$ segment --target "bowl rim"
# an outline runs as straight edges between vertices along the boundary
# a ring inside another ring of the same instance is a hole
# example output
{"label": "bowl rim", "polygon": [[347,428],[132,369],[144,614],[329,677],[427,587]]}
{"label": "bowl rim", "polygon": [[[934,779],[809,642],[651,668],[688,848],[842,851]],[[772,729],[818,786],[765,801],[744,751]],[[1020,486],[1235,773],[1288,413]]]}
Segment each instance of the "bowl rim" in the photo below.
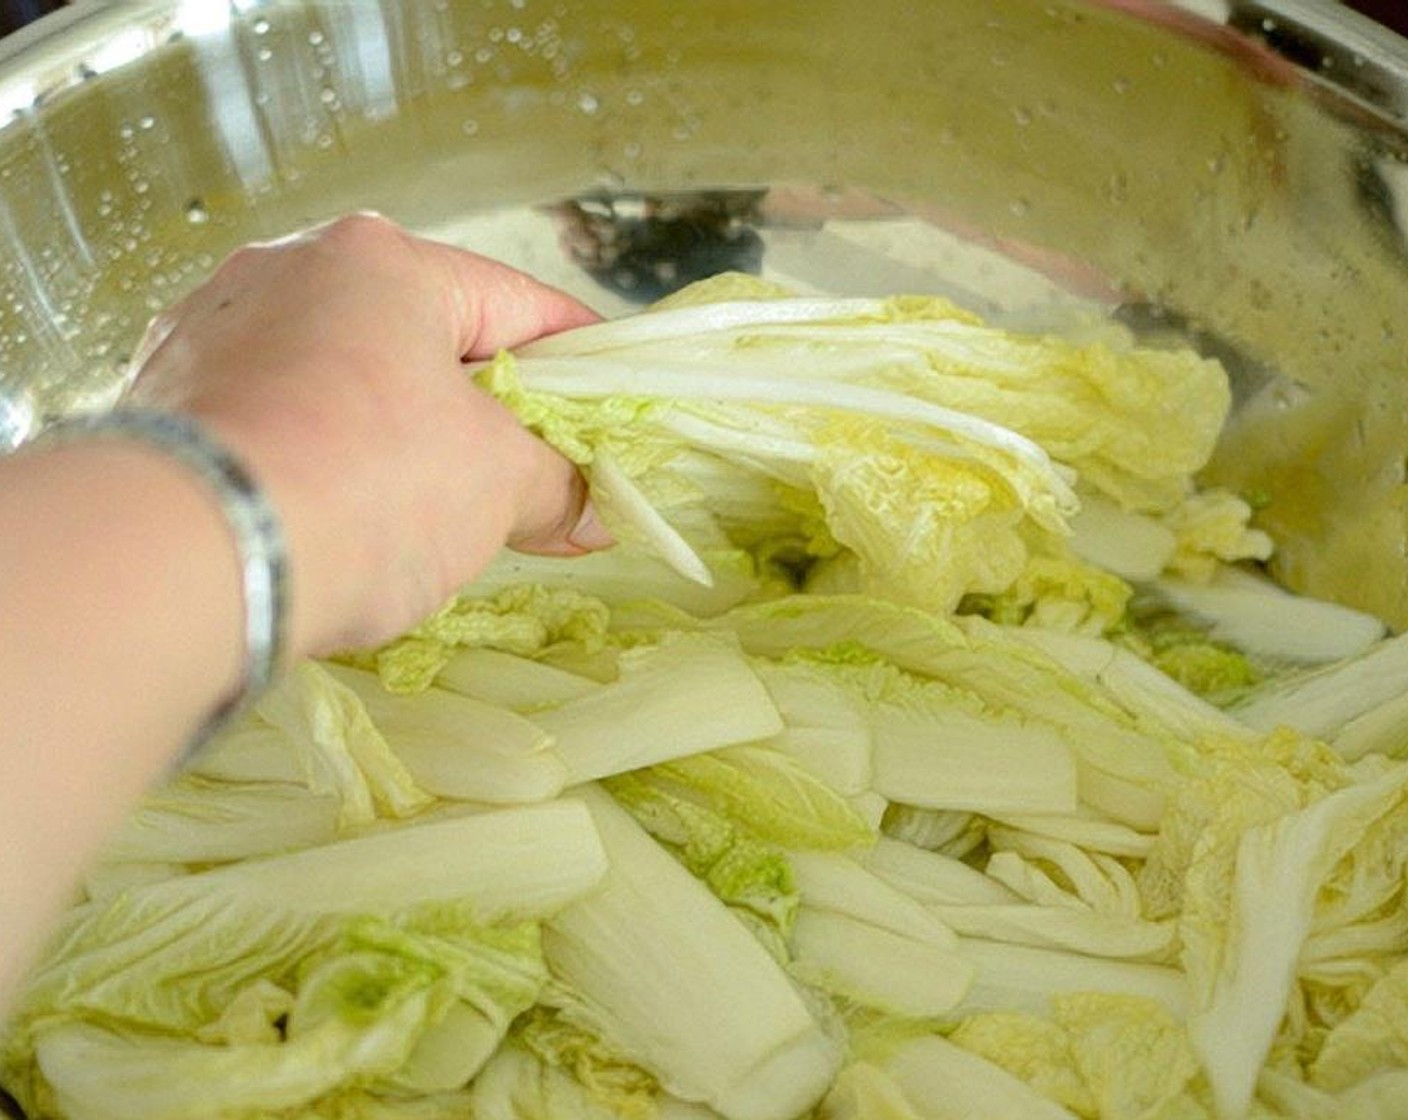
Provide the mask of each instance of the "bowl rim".
{"label": "bowl rim", "polygon": [[[91,0],[57,9],[0,41],[0,131],[61,93],[178,42],[225,31],[232,25],[287,6],[276,0],[242,0],[216,5],[205,0]],[[1221,34],[1229,34],[1269,51],[1323,88],[1327,87],[1381,117],[1388,124],[1408,131],[1408,39],[1350,7],[1321,0],[1159,0],[1160,6]],[[1134,18],[1141,18],[1132,0],[1090,0],[1119,9]]]}

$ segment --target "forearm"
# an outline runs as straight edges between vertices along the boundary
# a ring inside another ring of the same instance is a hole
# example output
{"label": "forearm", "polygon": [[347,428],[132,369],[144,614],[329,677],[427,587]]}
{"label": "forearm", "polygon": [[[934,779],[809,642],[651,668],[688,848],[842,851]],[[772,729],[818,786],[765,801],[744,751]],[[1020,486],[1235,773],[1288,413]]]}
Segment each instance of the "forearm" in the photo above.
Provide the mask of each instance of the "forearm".
{"label": "forearm", "polygon": [[0,992],[6,987],[6,973],[29,957],[57,909],[71,895],[86,859],[131,803],[170,764],[184,740],[239,682],[243,654],[241,585],[234,544],[218,505],[194,471],[162,453],[126,439],[99,439],[32,451],[0,462],[0,708],[6,725],[0,739],[5,780],[0,790]]}

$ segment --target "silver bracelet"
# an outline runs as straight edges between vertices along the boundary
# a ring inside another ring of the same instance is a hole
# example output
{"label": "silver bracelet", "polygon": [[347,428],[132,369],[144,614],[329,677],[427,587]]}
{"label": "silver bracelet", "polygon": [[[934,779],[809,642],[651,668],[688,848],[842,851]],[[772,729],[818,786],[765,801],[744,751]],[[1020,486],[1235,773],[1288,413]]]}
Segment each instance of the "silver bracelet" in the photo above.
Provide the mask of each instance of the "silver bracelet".
{"label": "silver bracelet", "polygon": [[213,493],[234,537],[242,580],[245,653],[241,682],[236,692],[216,709],[186,746],[175,763],[178,769],[185,767],[220,726],[276,679],[285,641],[287,548],[279,517],[267,495],[237,458],[188,417],[160,410],[122,407],[110,412],[76,415],[59,419],[42,430],[40,441],[69,441],[92,436],[128,438],[158,450],[192,469]]}

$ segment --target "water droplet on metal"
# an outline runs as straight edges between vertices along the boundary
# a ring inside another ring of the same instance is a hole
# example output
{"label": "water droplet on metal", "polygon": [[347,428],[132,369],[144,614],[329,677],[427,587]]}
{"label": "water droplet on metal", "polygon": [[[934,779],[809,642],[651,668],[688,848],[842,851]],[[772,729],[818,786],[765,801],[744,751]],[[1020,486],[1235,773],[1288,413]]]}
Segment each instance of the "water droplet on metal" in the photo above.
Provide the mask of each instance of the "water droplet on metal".
{"label": "water droplet on metal", "polygon": [[209,221],[210,214],[201,198],[192,198],[186,205],[184,212],[186,221],[193,225],[202,225]]}
{"label": "water droplet on metal", "polygon": [[264,18],[258,18],[252,22],[251,28],[254,34],[259,35],[266,35],[270,29],[270,24],[268,20]]}
{"label": "water droplet on metal", "polygon": [[589,114],[594,114],[600,109],[600,101],[594,93],[584,91],[578,96],[577,103],[578,108],[584,113]]}
{"label": "water droplet on metal", "polygon": [[1031,110],[1024,106],[1018,106],[1013,109],[1013,117],[1015,121],[1019,126],[1024,127],[1029,126],[1033,120],[1033,114]]}

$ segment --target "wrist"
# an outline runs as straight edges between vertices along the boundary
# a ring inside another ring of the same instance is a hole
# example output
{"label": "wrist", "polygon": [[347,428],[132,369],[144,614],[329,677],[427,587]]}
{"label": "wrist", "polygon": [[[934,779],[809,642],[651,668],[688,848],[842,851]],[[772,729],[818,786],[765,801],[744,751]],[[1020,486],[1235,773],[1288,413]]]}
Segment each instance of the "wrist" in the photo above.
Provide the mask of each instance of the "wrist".
{"label": "wrist", "polygon": [[314,407],[300,415],[295,407],[275,412],[246,410],[239,400],[228,402],[195,402],[182,410],[232,451],[266,495],[282,526],[286,551],[285,582],[284,657],[290,663],[357,644],[360,636],[355,625],[360,594],[359,575],[377,567],[364,542],[366,513],[357,509],[358,489],[343,456],[318,452],[320,411]]}
{"label": "wrist", "polygon": [[272,683],[280,667],[285,645],[287,549],[280,520],[266,493],[238,457],[194,420],[175,412],[125,407],[109,413],[70,417],[52,426],[45,434],[46,443],[118,441],[134,444],[166,460],[201,488],[207,509],[217,513],[235,562],[242,623],[240,631],[242,653],[237,683],[225,693],[188,746],[188,751],[198,747],[231,713]]}

